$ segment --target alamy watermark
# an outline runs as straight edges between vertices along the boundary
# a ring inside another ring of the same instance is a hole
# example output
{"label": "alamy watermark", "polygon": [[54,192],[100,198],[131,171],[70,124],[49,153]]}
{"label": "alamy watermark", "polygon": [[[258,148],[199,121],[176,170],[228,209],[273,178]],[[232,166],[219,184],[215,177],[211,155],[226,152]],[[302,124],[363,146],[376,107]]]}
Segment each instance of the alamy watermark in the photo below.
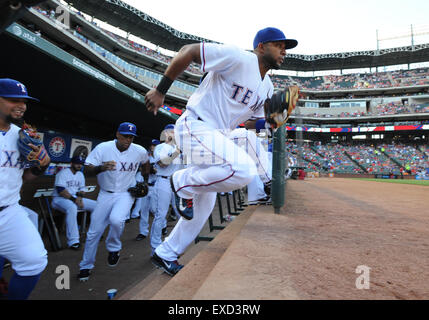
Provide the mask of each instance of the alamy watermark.
{"label": "alamy watermark", "polygon": [[369,290],[370,288],[370,270],[371,268],[365,265],[361,265],[357,266],[355,271],[357,274],[361,274],[356,278],[355,285],[357,289],[362,290]]}
{"label": "alamy watermark", "polygon": [[55,273],[60,275],[56,278],[55,285],[58,290],[70,290],[70,270],[68,266],[64,265],[60,265],[56,267]]}

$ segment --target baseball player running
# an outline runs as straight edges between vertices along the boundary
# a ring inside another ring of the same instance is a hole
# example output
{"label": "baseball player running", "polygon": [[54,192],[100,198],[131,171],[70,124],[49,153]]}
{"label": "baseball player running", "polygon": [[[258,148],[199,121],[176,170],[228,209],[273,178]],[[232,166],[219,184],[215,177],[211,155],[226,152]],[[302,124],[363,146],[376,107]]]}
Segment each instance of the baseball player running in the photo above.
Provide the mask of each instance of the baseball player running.
{"label": "baseball player running", "polygon": [[[28,100],[38,100],[29,96],[25,85],[13,79],[0,79],[0,212],[0,256],[11,262],[14,273],[10,281],[8,291],[8,299],[27,299],[34,288],[47,264],[47,252],[37,229],[28,217],[28,213],[18,203],[20,199],[20,191],[23,181],[31,180],[43,174],[50,162],[50,157],[46,154],[41,158],[40,165],[28,168],[21,159],[18,144],[20,128],[13,123],[12,110],[18,108],[25,112]],[[30,145],[34,152],[41,152],[41,146]]]}
{"label": "baseball player running", "polygon": [[[136,203],[134,211],[140,212],[139,234],[136,236],[136,240],[140,241],[144,239],[148,236],[149,232],[149,211],[153,212],[152,205],[153,187],[155,183],[156,177],[154,166],[155,161],[154,160],[153,153],[156,146],[160,144],[160,141],[156,139],[153,139],[149,148],[149,151],[150,173],[148,177],[148,193],[145,197],[136,199]],[[144,181],[144,179],[141,172],[137,172],[136,181],[140,182]]]}
{"label": "baseball player running", "polygon": [[180,164],[175,159],[180,160],[177,158],[181,152],[174,143],[174,130],[175,126],[173,124],[169,124],[164,129],[161,135],[161,140],[164,140],[165,142],[157,146],[154,151],[154,156],[156,175],[153,198],[154,219],[152,223],[151,232],[151,256],[154,251],[162,242],[162,236],[167,226],[167,221],[166,217],[170,206],[174,198],[170,183],[170,176],[179,168]]}
{"label": "baseball player running", "polygon": [[137,136],[136,131],[136,126],[128,121],[120,124],[116,134],[117,139],[98,144],[90,153],[86,159],[86,165],[88,174],[96,174],[98,183],[100,187],[97,204],[91,216],[91,221],[87,236],[82,260],[80,263],[80,271],[78,277],[79,281],[87,281],[94,266],[98,244],[100,239],[107,225],[111,225],[106,240],[106,248],[109,252],[108,259],[108,265],[112,267],[116,266],[119,260],[121,247],[121,243],[120,238],[124,229],[125,220],[128,218],[131,207],[134,202],[134,198],[128,190],[132,187],[136,185],[136,172],[141,164],[149,164],[147,150],[143,147],[133,143],[134,137]]}
{"label": "baseball player running", "polygon": [[96,205],[96,201],[90,199],[84,198],[85,194],[85,178],[81,170],[86,159],[76,156],[71,159],[71,166],[58,172],[55,178],[55,182],[53,196],[51,204],[53,208],[58,210],[66,214],[66,228],[67,244],[70,249],[75,250],[80,249],[79,230],[77,220],[77,214],[79,209],[86,210],[92,212]]}
{"label": "baseball player running", "polygon": [[[214,207],[217,192],[227,192],[246,186],[258,172],[266,186],[270,186],[271,172],[267,172],[267,156],[263,148],[256,152],[256,135],[250,130],[241,131],[241,138],[246,137],[247,151],[231,140],[237,136],[231,136],[230,131],[245,121],[249,129],[258,119],[266,116],[264,111],[269,105],[273,92],[273,85],[267,73],[271,69],[278,69],[283,62],[287,49],[297,46],[297,40],[286,39],[282,31],[275,28],[266,28],[257,33],[254,40],[254,52],[248,52],[233,46],[208,43],[194,44],[183,46],[167,69],[157,88],[150,90],[145,97],[147,109],[155,113],[163,103],[165,95],[173,82],[187,67],[192,62],[201,64],[201,70],[208,73],[196,91],[189,99],[186,112],[176,121],[175,136],[176,142],[191,164],[187,168],[175,172],[171,177],[172,188],[180,206],[179,211],[182,217],[162,244],[157,247],[151,261],[170,275],[176,274],[183,266],[176,261],[199,233]],[[289,104],[289,96],[284,100]]]}

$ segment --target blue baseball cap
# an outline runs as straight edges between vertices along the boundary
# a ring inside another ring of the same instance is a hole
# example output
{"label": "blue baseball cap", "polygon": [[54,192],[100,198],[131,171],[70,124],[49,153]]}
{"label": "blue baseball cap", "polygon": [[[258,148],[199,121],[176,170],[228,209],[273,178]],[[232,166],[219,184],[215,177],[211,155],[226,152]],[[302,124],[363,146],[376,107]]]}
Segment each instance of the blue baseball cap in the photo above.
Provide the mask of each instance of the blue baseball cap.
{"label": "blue baseball cap", "polygon": [[124,122],[119,125],[118,132],[123,135],[130,135],[137,136],[136,131],[137,131],[136,126],[132,123],[128,122]]}
{"label": "blue baseball cap", "polygon": [[291,49],[297,46],[298,45],[298,41],[293,39],[287,39],[283,32],[280,30],[276,28],[270,27],[266,28],[258,31],[254,39],[253,44],[255,50],[259,43],[264,43],[278,41],[284,41],[286,46],[286,49]]}
{"label": "blue baseball cap", "polygon": [[39,100],[28,95],[27,89],[26,89],[25,85],[18,81],[12,79],[6,78],[1,78],[0,81],[0,97],[7,98],[17,98],[30,99],[39,102]]}
{"label": "blue baseball cap", "polygon": [[174,130],[175,126],[174,124],[169,124],[165,126],[164,130]]}
{"label": "blue baseball cap", "polygon": [[78,164],[82,164],[82,166],[85,162],[85,158],[84,158],[80,156],[74,156],[73,158],[72,156],[71,163]]}
{"label": "blue baseball cap", "polygon": [[160,144],[160,141],[156,139],[154,139],[151,141],[151,145],[155,145],[155,146]]}

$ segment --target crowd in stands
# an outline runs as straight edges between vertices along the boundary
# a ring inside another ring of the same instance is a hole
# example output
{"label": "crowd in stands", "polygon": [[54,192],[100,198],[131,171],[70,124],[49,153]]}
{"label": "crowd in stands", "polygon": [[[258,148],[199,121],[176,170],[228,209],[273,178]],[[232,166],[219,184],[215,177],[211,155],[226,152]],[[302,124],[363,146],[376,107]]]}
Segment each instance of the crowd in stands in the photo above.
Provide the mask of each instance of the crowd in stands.
{"label": "crowd in stands", "polygon": [[324,91],[329,90],[354,89],[369,89],[382,88],[401,87],[421,85],[429,85],[429,68],[421,68],[419,69],[391,71],[387,72],[347,74],[348,75],[333,75],[310,77],[301,77],[274,75],[272,77],[274,86],[278,88],[295,84],[306,90]]}
{"label": "crowd in stands", "polygon": [[404,104],[400,101],[388,102],[390,103],[379,104],[372,108],[372,111],[365,112],[361,111],[349,112],[342,112],[337,114],[329,113],[316,112],[312,113],[307,113],[303,114],[303,117],[331,118],[342,118],[357,117],[377,115],[389,115],[402,114],[425,113],[429,113],[429,103],[413,104],[408,105]]}
{"label": "crowd in stands", "polygon": [[360,112],[356,112],[358,111],[350,113],[351,112],[342,112],[338,114],[332,114],[312,113],[308,113],[303,115],[303,117],[307,117],[326,118],[334,118],[339,117],[339,118],[358,117],[370,115],[370,113]]}
{"label": "crowd in stands", "polygon": [[373,111],[373,114],[380,115],[391,115],[395,114],[414,113],[411,107],[409,108],[400,101],[396,101],[398,102],[392,102],[384,104],[380,104],[375,107]]}
{"label": "crowd in stands", "polygon": [[409,171],[411,171],[411,174],[415,174],[421,170],[425,168],[429,168],[429,160],[428,155],[425,151],[421,151],[421,149],[412,147],[412,146],[400,144],[383,144],[379,146],[380,150],[385,153],[398,162],[404,168],[409,167]]}
{"label": "crowd in stands", "polygon": [[362,169],[359,168],[351,159],[347,157],[345,153],[346,147],[341,145],[332,143],[324,145],[318,143],[314,148],[323,158],[323,167],[326,171],[330,171],[336,173],[362,173]]}
{"label": "crowd in stands", "polygon": [[364,174],[376,174],[415,175],[423,171],[429,171],[429,146],[423,145],[418,147],[404,144],[382,144],[377,146],[361,144],[356,145],[331,143],[325,144],[318,142],[310,144],[306,142],[302,144],[301,152],[296,143],[289,141],[286,144],[286,150],[294,156],[302,159],[307,172],[317,171],[322,172]]}

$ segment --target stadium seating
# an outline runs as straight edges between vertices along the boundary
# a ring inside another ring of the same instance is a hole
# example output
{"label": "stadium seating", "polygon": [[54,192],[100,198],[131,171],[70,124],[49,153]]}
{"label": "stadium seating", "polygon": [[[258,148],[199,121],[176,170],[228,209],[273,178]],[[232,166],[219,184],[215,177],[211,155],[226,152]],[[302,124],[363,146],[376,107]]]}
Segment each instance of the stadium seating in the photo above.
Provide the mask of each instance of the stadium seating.
{"label": "stadium seating", "polygon": [[[307,143],[303,143],[301,157],[307,172],[315,171],[320,172],[346,173],[357,174],[365,173],[372,174],[410,174],[414,175],[418,173],[429,169],[429,146],[423,145],[418,147],[402,144],[381,144],[377,146],[360,144],[360,145],[341,144],[335,143],[322,144],[319,142],[311,146]],[[293,142],[286,142],[286,150],[296,157],[300,156],[297,144]],[[406,166],[410,166],[410,172],[406,172]]]}
{"label": "stadium seating", "polygon": [[332,143],[332,144],[321,145],[320,144],[312,148],[321,155],[323,156],[323,167],[328,169],[329,172],[340,173],[362,173],[362,169],[359,168],[352,160],[345,155],[346,147],[341,145]]}
{"label": "stadium seating", "polygon": [[359,89],[386,88],[405,86],[428,85],[429,83],[429,68],[419,68],[421,69],[407,70],[402,70],[387,72],[360,74],[336,75],[309,77],[291,77],[275,75],[272,76],[274,86],[278,88],[291,85],[295,83],[305,90],[323,91],[326,90]]}
{"label": "stadium seating", "polygon": [[387,154],[392,158],[400,163],[402,167],[406,167],[406,165],[410,165],[411,174],[416,174],[420,169],[425,168],[429,168],[429,160],[427,156],[423,153],[417,149],[413,147],[408,145],[398,144],[382,144],[379,149],[383,151]]}

